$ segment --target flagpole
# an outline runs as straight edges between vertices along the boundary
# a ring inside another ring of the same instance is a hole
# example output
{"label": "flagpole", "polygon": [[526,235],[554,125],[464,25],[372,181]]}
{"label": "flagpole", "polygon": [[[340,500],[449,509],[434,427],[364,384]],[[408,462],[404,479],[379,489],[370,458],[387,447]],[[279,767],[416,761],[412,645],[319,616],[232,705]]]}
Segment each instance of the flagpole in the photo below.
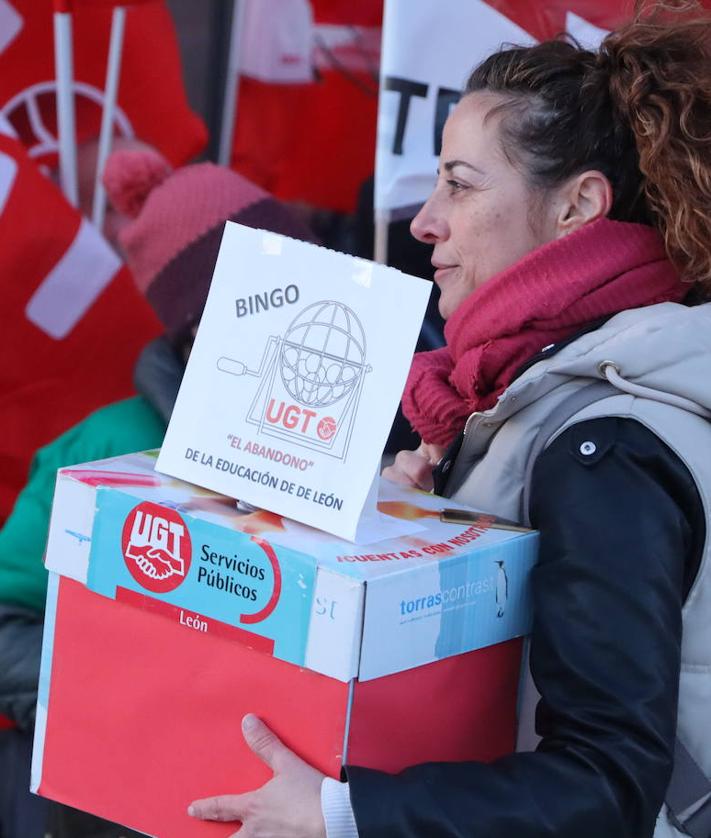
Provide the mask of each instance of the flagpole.
{"label": "flagpole", "polygon": [[106,195],[102,180],[105,164],[111,149],[113,137],[113,125],[116,108],[120,76],[122,52],[125,28],[126,8],[118,5],[113,11],[103,110],[94,185],[92,217],[93,225],[102,232],[104,222],[106,205]]}
{"label": "flagpole", "polygon": [[74,206],[78,206],[78,187],[76,133],[73,80],[72,19],[72,0],[54,0],[54,16],[55,71],[57,88],[57,109],[60,179],[62,191],[69,202]]}
{"label": "flagpole", "polygon": [[374,254],[374,261],[386,266],[388,258],[388,235],[390,219],[390,213],[386,210],[375,210],[375,231]]}
{"label": "flagpole", "polygon": [[231,160],[237,110],[237,103],[239,83],[240,67],[241,38],[245,16],[246,0],[234,0],[228,63],[223,102],[218,159],[220,165],[229,166]]}

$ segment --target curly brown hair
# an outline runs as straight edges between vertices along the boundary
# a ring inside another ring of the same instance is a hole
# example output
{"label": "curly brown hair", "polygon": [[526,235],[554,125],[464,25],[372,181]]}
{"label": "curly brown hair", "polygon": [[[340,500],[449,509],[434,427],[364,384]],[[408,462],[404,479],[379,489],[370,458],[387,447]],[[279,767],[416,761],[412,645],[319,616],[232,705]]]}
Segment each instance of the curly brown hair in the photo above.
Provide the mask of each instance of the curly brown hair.
{"label": "curly brown hair", "polygon": [[697,283],[704,296],[711,296],[711,17],[696,1],[647,3],[637,0],[633,20],[606,37],[596,53],[565,37],[529,47],[506,48],[490,57],[471,73],[464,94],[488,89],[505,97],[491,112],[500,112],[502,146],[509,159],[523,169],[534,189],[547,190],[586,170],[595,168],[606,175],[614,188],[611,219],[655,225],[663,237],[669,257],[686,281]]}

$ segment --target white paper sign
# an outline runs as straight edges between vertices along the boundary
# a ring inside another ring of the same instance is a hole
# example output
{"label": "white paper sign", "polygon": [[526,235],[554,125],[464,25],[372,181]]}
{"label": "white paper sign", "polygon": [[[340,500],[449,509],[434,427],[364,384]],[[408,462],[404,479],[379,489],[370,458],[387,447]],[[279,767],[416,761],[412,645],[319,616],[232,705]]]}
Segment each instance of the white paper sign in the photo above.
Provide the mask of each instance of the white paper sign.
{"label": "white paper sign", "polygon": [[374,509],[364,509],[405,381],[432,285],[391,268],[270,233],[227,222],[209,296],[158,462],[158,471],[207,487],[351,540],[372,538],[372,532],[358,532],[359,520],[373,520]]}

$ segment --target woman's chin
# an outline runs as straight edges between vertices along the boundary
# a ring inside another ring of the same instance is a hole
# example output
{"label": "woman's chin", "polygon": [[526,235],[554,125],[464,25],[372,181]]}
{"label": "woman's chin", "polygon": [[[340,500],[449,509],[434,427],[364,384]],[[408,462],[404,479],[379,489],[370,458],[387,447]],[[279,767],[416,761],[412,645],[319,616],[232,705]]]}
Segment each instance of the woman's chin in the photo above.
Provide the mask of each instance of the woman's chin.
{"label": "woman's chin", "polygon": [[465,297],[459,294],[452,293],[455,289],[442,289],[438,303],[438,309],[441,316],[446,321],[457,309]]}
{"label": "woman's chin", "polygon": [[443,301],[441,297],[438,303],[438,310],[441,317],[446,321],[452,313],[448,305]]}
{"label": "woman's chin", "polygon": [[446,271],[438,271],[434,279],[440,290],[440,297],[438,303],[438,307],[441,317],[446,320],[453,315],[463,302],[470,294],[473,289],[455,268],[451,268]]}

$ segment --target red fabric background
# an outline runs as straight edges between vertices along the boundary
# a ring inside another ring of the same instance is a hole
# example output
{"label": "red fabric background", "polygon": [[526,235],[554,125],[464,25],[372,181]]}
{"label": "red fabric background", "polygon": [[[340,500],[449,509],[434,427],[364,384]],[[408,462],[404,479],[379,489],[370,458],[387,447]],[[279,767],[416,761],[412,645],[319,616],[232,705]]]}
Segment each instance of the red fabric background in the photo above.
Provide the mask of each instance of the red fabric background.
{"label": "red fabric background", "polygon": [[79,213],[69,206],[55,185],[42,175],[19,143],[0,133],[0,152],[11,156],[20,168],[0,220],[0,297],[2,301],[2,326],[0,330],[0,483],[0,523],[8,514],[17,493],[26,481],[31,458],[36,449],[45,444],[98,407],[133,393],[133,368],[143,345],[160,332],[159,324],[148,304],[135,288],[127,269],[121,269],[68,335],[59,341],[50,337],[26,318],[25,309],[31,296],[74,239],[80,223]]}

